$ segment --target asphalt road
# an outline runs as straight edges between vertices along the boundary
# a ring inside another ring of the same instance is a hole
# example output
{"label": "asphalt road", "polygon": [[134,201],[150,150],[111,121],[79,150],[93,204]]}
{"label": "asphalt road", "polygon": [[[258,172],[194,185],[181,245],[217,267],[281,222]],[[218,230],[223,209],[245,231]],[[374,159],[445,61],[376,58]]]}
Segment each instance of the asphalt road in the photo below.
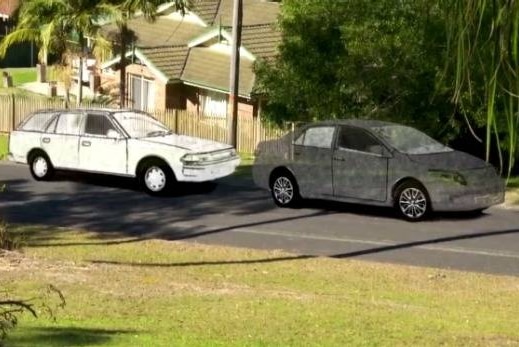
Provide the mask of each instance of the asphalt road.
{"label": "asphalt road", "polygon": [[[489,209],[479,216],[468,216],[464,214],[442,214],[427,222],[411,223],[400,220],[388,209],[358,206],[320,201],[308,201],[301,209],[279,209],[272,203],[268,192],[256,189],[248,179],[228,178],[219,181],[216,186],[195,184],[185,185],[176,197],[152,198],[139,191],[132,180],[108,176],[76,174],[60,174],[51,182],[37,182],[30,178],[28,167],[0,162],[0,184],[7,183],[7,191],[0,195],[0,214],[13,223],[26,223],[68,227],[78,227],[97,232],[100,241],[109,236],[112,244],[114,236],[131,236],[133,240],[155,238],[266,249],[283,249],[295,254],[286,258],[257,260],[251,262],[291,261],[316,255],[415,265],[519,276],[519,210],[507,210],[497,207]],[[44,234],[40,239],[44,244],[59,246],[59,241],[53,239],[52,234]],[[251,263],[230,258],[226,263]],[[192,263],[179,265],[202,265],[194,259]]]}

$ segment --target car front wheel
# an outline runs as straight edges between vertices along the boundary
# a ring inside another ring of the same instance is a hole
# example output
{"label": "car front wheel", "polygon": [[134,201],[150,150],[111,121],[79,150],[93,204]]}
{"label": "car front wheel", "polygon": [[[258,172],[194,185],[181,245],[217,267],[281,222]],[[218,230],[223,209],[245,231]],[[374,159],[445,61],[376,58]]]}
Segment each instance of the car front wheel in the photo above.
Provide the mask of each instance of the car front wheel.
{"label": "car front wheel", "polygon": [[278,173],[272,178],[270,187],[271,191],[272,197],[276,205],[282,207],[293,207],[300,201],[300,197],[298,188],[297,183],[295,179],[291,174],[285,173]]}
{"label": "car front wheel", "polygon": [[411,181],[401,184],[396,191],[395,198],[395,206],[401,216],[408,221],[419,221],[425,219],[428,215],[430,211],[430,205],[428,195],[424,187],[416,182]]}
{"label": "car front wheel", "polygon": [[150,195],[157,196],[164,195],[170,192],[172,187],[175,183],[175,179],[174,175],[172,171],[167,164],[164,163],[157,160],[147,162],[140,170],[139,178],[141,185],[146,192]]}
{"label": "car front wheel", "polygon": [[35,180],[42,181],[50,179],[54,173],[54,169],[47,155],[40,153],[36,153],[30,157],[29,163],[30,169],[31,174]]}

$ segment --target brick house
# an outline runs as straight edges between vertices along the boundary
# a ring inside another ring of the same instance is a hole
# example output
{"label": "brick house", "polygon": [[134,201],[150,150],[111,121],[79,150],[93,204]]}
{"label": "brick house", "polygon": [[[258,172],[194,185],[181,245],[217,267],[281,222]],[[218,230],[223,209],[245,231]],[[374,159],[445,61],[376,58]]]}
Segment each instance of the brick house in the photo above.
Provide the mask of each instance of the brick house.
{"label": "brick house", "polygon": [[[138,17],[129,22],[129,28],[135,33],[136,41],[126,55],[129,61],[127,68],[127,96],[128,104],[138,109],[159,110],[174,108],[219,117],[225,117],[229,108],[229,83],[231,52],[232,10],[233,0],[196,0],[193,7],[183,16],[176,12],[172,4],[164,4],[159,10],[159,17],[152,23]],[[256,61],[263,59],[269,60],[275,56],[281,36],[275,27],[279,10],[279,3],[262,0],[243,0],[243,14],[242,43],[240,54],[239,117],[257,117],[261,107],[261,99],[254,93],[255,77],[253,68]],[[101,64],[101,86],[117,86],[119,77],[118,65],[120,58],[118,56]],[[116,31],[116,27],[110,24],[104,27],[107,33]]]}

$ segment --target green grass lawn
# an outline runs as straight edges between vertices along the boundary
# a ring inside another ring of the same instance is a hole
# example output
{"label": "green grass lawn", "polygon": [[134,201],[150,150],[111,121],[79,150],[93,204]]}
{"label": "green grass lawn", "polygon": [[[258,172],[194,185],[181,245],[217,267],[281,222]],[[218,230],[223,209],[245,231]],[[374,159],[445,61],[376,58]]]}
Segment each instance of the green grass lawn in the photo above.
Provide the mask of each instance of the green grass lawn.
{"label": "green grass lawn", "polygon": [[37,77],[36,68],[6,68],[8,69],[3,69],[0,71],[6,71],[10,73],[13,79],[13,83],[14,87],[20,86],[21,85],[25,83],[32,82],[36,81]]}
{"label": "green grass lawn", "polygon": [[[260,251],[160,240],[144,240],[43,227],[25,228],[27,246],[22,254],[13,253],[0,258],[1,296],[6,289],[22,298],[31,298],[40,295],[47,284],[52,283],[62,291],[66,300],[66,307],[55,310],[55,322],[41,310],[39,320],[23,315],[18,327],[7,341],[7,346],[238,346],[510,346],[519,344],[517,309],[519,305],[519,278],[365,262],[322,258],[303,258],[277,251]],[[51,295],[48,302],[52,308],[57,301]]]}
{"label": "green grass lawn", "polygon": [[8,136],[4,134],[0,134],[0,160],[4,158],[7,154],[8,148]]}

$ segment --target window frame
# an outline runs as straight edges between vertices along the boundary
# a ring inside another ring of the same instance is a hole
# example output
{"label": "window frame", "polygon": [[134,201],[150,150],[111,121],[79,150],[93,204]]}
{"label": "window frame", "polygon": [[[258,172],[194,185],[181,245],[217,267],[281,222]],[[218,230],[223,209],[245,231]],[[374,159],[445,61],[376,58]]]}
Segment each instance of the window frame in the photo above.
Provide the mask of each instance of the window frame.
{"label": "window frame", "polygon": [[[229,106],[229,100],[228,95],[222,92],[206,89],[200,89],[199,98],[200,103],[202,111],[202,113],[205,117],[214,118],[226,118],[228,114]],[[208,104],[214,104],[212,103],[219,104],[225,104],[225,112],[219,113],[209,113],[207,108]],[[217,98],[221,100],[216,101]]]}
{"label": "window frame", "polygon": [[82,132],[80,136],[86,137],[101,138],[112,138],[105,135],[94,134],[88,133],[86,132],[87,128],[88,117],[92,115],[93,116],[100,116],[105,118],[111,125],[113,129],[114,130],[119,134],[118,138],[120,138],[124,137],[123,133],[121,132],[119,124],[116,123],[115,119],[110,115],[102,113],[88,112],[85,115],[84,124]]}
{"label": "window frame", "polygon": [[[307,148],[323,149],[328,150],[334,150],[334,145],[336,141],[337,133],[337,127],[336,125],[324,124],[319,124],[321,125],[316,125],[310,126],[301,131],[301,134],[293,141],[293,145],[302,147]],[[316,128],[331,128],[333,129],[333,133],[330,145],[330,147],[321,147],[317,146],[307,145],[305,143],[306,136],[308,131]],[[298,144],[296,143],[301,137],[302,139],[302,144]]]}
{"label": "window frame", "polygon": [[[17,126],[15,131],[18,131],[34,133],[46,133],[49,131],[47,131],[49,126],[52,122],[60,113],[58,112],[34,112],[27,117],[21,122]],[[39,115],[44,115],[48,114],[52,115],[50,117],[44,124],[41,128],[41,130],[31,130],[23,129],[23,128],[30,120]]]}
{"label": "window frame", "polygon": [[[338,130],[336,134],[336,139],[334,149],[337,151],[345,151],[362,154],[380,157],[389,157],[391,153],[385,144],[375,135],[367,129],[355,126],[347,125],[339,125]],[[384,154],[380,154],[371,152],[354,149],[353,148],[341,147],[339,144],[340,140],[341,132],[343,128],[347,128],[356,130],[361,132],[375,140],[383,149]]]}
{"label": "window frame", "polygon": [[[81,136],[84,131],[85,124],[86,118],[86,113],[84,112],[75,111],[71,110],[73,111],[65,111],[61,112],[56,116],[58,117],[53,134],[55,135],[66,136],[77,136],[77,137]],[[60,120],[63,115],[72,115],[70,114],[75,114],[80,116],[81,118],[78,127],[79,127],[78,131],[79,132],[75,134],[65,133],[59,133],[57,132],[59,123]]]}

